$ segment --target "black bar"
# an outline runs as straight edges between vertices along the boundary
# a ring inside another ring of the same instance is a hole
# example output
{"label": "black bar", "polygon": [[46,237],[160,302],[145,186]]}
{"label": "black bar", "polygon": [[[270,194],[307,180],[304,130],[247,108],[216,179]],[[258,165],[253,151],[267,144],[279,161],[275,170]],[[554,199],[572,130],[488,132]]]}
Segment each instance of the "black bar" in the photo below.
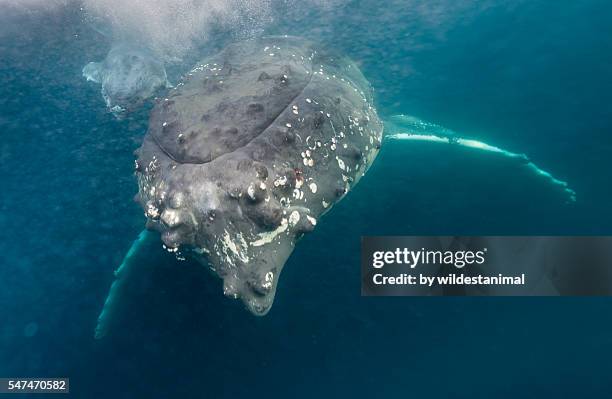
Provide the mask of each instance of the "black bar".
{"label": "black bar", "polygon": [[612,237],[606,236],[389,236],[385,237],[362,237],[362,296],[368,296],[608,296],[612,295]]}
{"label": "black bar", "polygon": [[69,393],[69,378],[0,378],[0,394],[7,393]]}

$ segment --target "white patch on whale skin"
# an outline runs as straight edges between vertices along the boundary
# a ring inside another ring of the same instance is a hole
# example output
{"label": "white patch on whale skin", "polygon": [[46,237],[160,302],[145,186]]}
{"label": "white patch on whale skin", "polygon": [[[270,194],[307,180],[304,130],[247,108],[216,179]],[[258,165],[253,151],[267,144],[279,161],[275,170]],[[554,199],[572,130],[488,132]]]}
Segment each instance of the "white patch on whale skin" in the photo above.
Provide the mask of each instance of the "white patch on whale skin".
{"label": "white patch on whale skin", "polygon": [[274,273],[271,271],[270,271],[266,273],[265,277],[265,281],[262,285],[262,287],[268,289],[272,287],[274,277]]}
{"label": "white patch on whale skin", "polygon": [[300,220],[300,216],[299,212],[294,210],[290,215],[289,218],[289,224],[292,226],[296,225],[299,221]]}
{"label": "white patch on whale skin", "polygon": [[287,182],[287,177],[285,176],[280,176],[282,177],[278,177],[273,183],[275,187],[284,186]]}
{"label": "white patch on whale skin", "polygon": [[201,255],[206,254],[210,254],[210,251],[207,249],[203,247],[195,247],[197,248],[193,248],[193,251],[198,254]]}
{"label": "white patch on whale skin", "polygon": [[344,161],[341,158],[337,157],[336,157],[338,164],[338,165],[341,170],[345,170],[346,168]]}
{"label": "white patch on whale skin", "polygon": [[271,243],[278,235],[286,231],[288,227],[288,222],[287,218],[283,218],[279,227],[274,230],[270,232],[266,232],[258,234],[258,239],[250,243],[250,245],[256,247]]}
{"label": "white patch on whale skin", "polygon": [[145,216],[146,216],[152,219],[155,219],[159,217],[159,209],[151,202],[150,202],[146,204],[146,209]]}
{"label": "white patch on whale skin", "polygon": [[253,184],[252,183],[248,186],[247,190],[247,194],[251,200],[255,200],[256,199],[255,194],[255,189]]}
{"label": "white patch on whale skin", "polygon": [[230,254],[226,252],[228,248],[233,255],[243,262],[248,264],[249,258],[246,253],[248,249],[247,244],[243,237],[241,233],[238,233],[235,238],[240,242],[237,245],[232,239],[230,233],[225,229],[222,238],[223,251],[229,258]]}

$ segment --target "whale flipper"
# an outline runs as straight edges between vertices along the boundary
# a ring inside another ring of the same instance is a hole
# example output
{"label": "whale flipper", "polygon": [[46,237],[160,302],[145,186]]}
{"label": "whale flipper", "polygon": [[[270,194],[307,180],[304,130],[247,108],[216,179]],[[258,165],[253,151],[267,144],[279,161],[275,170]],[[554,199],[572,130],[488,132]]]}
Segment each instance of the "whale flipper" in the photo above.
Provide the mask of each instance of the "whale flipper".
{"label": "whale flipper", "polygon": [[512,152],[484,142],[459,136],[453,131],[432,123],[426,122],[414,117],[406,115],[396,115],[391,117],[386,126],[387,133],[384,139],[393,140],[409,140],[417,142],[425,142],[452,145],[467,149],[472,149],[499,155],[506,159],[514,159],[531,173],[541,178],[555,187],[561,189],[568,202],[575,202],[576,198],[576,194],[574,190],[570,188],[566,182],[558,179],[548,172],[542,169],[535,164],[524,154]]}
{"label": "whale flipper", "polygon": [[137,275],[147,264],[146,260],[142,258],[143,254],[148,253],[145,249],[152,245],[159,247],[159,237],[154,233],[144,229],[133,243],[124,258],[121,264],[115,272],[115,279],[112,284],[102,310],[98,318],[97,325],[95,331],[95,338],[99,339],[106,336],[119,309],[121,299],[124,295],[127,284],[132,276]]}

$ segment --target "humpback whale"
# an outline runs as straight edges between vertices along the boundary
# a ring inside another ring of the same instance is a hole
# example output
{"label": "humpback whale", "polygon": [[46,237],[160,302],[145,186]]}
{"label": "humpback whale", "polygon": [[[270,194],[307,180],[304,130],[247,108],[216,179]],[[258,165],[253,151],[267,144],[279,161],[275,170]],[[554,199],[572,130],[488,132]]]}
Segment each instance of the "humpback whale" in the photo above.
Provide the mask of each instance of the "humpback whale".
{"label": "humpback whale", "polygon": [[[157,101],[151,113],[148,130],[140,148],[136,150],[135,171],[139,189],[136,199],[146,216],[146,229],[135,242],[118,270],[96,328],[96,337],[105,336],[119,304],[123,285],[139,268],[137,252],[151,241],[162,241],[165,248],[179,257],[189,256],[197,259],[223,280],[224,295],[242,300],[248,310],[255,315],[265,315],[271,308],[282,270],[300,237],[314,230],[324,214],[332,209],[358,182],[375,160],[383,142],[383,123],[374,106],[373,89],[354,62],[304,39],[284,36],[262,38],[231,44],[218,54],[197,63],[174,88]],[[387,122],[386,142],[397,140],[434,143],[486,151],[508,158],[562,190],[571,202],[575,194],[567,185],[539,168],[525,157],[479,141],[463,138],[450,131],[409,116],[395,116]]]}

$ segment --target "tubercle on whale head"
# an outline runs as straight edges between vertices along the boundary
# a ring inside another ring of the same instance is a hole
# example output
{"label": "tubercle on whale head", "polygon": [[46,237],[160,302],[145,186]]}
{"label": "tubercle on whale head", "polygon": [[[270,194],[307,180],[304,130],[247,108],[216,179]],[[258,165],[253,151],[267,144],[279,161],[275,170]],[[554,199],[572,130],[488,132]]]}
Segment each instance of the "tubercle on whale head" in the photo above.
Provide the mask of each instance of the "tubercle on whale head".
{"label": "tubercle on whale head", "polygon": [[236,275],[231,275],[223,277],[223,291],[225,296],[235,299],[241,299],[245,307],[255,316],[264,316],[269,312],[273,304],[277,286],[279,274],[279,270],[275,267],[262,273],[254,273],[246,278],[242,278]]}
{"label": "tubercle on whale head", "polygon": [[146,225],[148,229],[160,232],[164,245],[170,249],[177,248],[182,245],[193,245],[198,227],[198,218],[194,214],[189,193],[182,188],[177,189],[160,178],[159,166],[155,157],[143,167],[143,162],[140,158],[136,160],[136,174],[139,185],[139,192],[135,200],[142,206],[147,221]]}
{"label": "tubercle on whale head", "polygon": [[191,211],[184,208],[171,206],[168,202],[149,200],[145,205],[145,214],[147,217],[147,228],[160,232],[163,243],[169,248],[177,248],[183,245],[193,245],[195,242],[195,238],[198,226],[197,220]]}

